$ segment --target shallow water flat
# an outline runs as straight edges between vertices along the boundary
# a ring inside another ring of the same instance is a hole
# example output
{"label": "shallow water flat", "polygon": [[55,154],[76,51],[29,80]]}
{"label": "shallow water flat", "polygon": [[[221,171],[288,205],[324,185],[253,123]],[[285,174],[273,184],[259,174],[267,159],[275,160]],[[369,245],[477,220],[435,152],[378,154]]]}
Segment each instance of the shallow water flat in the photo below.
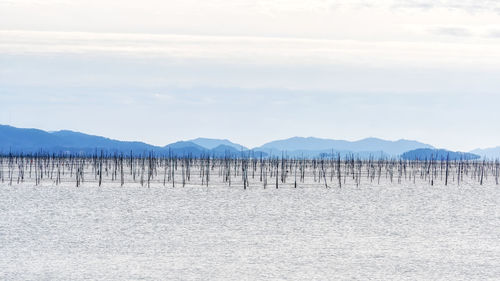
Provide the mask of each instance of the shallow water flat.
{"label": "shallow water flat", "polygon": [[49,186],[37,187],[26,185],[0,187],[0,279],[5,280],[233,280],[337,280],[341,279],[406,280],[498,280],[500,276],[500,188],[496,186],[423,186],[394,184],[385,186],[334,188],[284,188],[278,189],[215,187],[100,187]]}

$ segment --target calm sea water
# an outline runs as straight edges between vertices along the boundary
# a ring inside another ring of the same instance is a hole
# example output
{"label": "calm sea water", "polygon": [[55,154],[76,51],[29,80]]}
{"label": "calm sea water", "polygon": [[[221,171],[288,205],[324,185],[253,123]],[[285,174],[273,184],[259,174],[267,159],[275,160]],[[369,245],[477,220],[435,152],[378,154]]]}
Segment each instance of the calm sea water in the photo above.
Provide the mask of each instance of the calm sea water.
{"label": "calm sea water", "polygon": [[0,186],[0,280],[283,280],[392,280],[500,280],[500,188],[496,186],[440,187],[396,186],[332,189],[318,188],[248,189],[223,187],[203,188],[73,187]]}

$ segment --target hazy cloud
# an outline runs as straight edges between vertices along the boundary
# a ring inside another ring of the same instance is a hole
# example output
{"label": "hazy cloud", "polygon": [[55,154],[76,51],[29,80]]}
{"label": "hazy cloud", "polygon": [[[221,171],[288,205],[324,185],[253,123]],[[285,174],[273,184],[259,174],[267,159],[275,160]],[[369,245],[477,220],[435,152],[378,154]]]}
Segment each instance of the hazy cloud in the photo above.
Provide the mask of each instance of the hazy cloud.
{"label": "hazy cloud", "polygon": [[498,10],[500,8],[500,4],[498,1],[484,0],[395,0],[394,7],[426,9],[442,8],[449,9],[461,10],[465,10],[469,12],[490,11]]}
{"label": "hazy cloud", "polygon": [[[0,31],[0,52],[6,54],[55,54],[97,55],[120,56],[142,58],[164,58],[175,59],[208,60],[213,62],[270,65],[332,65],[397,66],[414,66],[437,67],[463,65],[494,67],[500,66],[500,42],[493,44],[470,44],[458,42],[447,43],[443,42],[370,41],[348,40],[325,40],[293,38],[218,36],[166,35],[121,33],[57,32],[13,31]],[[446,27],[432,29],[434,33],[457,36],[469,36],[470,32],[464,28]]]}
{"label": "hazy cloud", "polygon": [[490,37],[496,38],[500,38],[500,30],[495,30],[491,31],[488,35]]}
{"label": "hazy cloud", "polygon": [[456,27],[438,27],[440,28],[431,29],[432,33],[439,35],[447,35],[452,36],[465,37],[472,36],[472,35],[471,31],[466,28]]}

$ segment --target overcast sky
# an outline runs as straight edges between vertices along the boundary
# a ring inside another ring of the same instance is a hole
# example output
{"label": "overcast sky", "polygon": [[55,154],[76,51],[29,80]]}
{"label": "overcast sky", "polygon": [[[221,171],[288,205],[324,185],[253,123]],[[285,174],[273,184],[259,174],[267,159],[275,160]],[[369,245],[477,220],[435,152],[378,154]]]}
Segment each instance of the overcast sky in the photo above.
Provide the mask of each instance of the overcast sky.
{"label": "overcast sky", "polygon": [[198,137],[227,138],[250,147],[257,146],[271,140],[299,136],[355,140],[367,137],[377,137],[393,140],[402,138],[418,140],[440,147],[457,150],[500,146],[500,1],[482,0],[427,1],[407,0],[340,1],[336,0],[184,0],[180,1],[150,0],[0,0],[0,123],[21,127],[33,127],[48,130],[68,129],[125,140],[139,140],[158,145]]}

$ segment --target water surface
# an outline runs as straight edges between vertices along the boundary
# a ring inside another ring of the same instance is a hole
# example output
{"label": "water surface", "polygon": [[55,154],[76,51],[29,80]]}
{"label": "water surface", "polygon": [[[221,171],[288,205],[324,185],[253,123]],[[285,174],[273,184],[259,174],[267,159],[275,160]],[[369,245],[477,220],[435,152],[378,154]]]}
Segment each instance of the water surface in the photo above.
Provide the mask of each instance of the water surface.
{"label": "water surface", "polygon": [[461,280],[498,280],[500,276],[500,194],[498,186],[441,187],[402,185],[355,188],[302,188],[264,189],[255,187],[247,190],[227,187],[144,188],[136,187],[36,187],[23,185],[10,187],[3,185],[0,189],[0,280],[7,280],[250,280],[392,280],[438,279]]}

